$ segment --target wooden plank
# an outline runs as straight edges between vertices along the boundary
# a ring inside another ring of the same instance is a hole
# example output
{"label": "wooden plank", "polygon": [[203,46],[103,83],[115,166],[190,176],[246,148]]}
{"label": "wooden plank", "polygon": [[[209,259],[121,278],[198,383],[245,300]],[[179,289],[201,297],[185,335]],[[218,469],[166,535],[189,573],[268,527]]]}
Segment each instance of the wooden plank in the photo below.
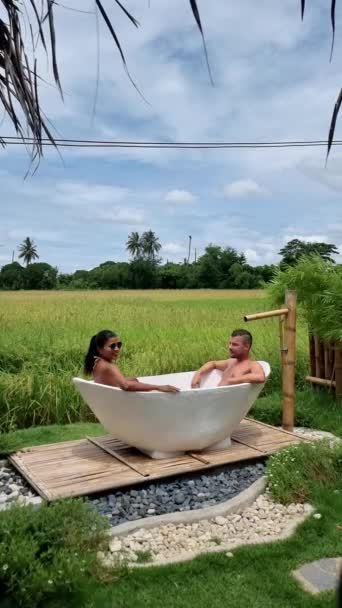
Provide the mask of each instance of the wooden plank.
{"label": "wooden plank", "polygon": [[101,449],[102,449],[119,461],[139,474],[144,477],[148,477],[150,473],[145,473],[147,472],[141,470],[133,465],[126,459],[119,455],[117,451],[112,450],[106,446],[102,444],[93,438],[87,437],[86,438],[86,439]]}
{"label": "wooden plank", "polygon": [[311,440],[310,439],[299,436],[292,432],[288,431],[284,429],[283,428],[279,429],[268,424],[257,420],[247,418],[245,419],[254,423],[271,429],[280,433],[282,433],[290,435],[302,441],[311,442]]}
{"label": "wooden plank", "polygon": [[234,438],[236,442],[246,446],[254,449],[258,451],[263,455],[265,455],[268,453],[261,449],[260,449],[256,446],[241,440],[241,439]]}
{"label": "wooden plank", "polygon": [[187,452],[187,453],[190,457],[195,459],[202,463],[207,465],[210,464],[210,461],[207,459],[203,457],[203,456],[193,452]]}
{"label": "wooden plank", "polygon": [[42,498],[46,500],[50,500],[50,494],[45,485],[40,479],[35,480],[34,476],[30,470],[26,466],[24,462],[19,457],[15,455],[11,455],[9,458],[9,462],[16,468],[25,479],[35,490]]}
{"label": "wooden plank", "polygon": [[278,449],[295,443],[299,443],[305,439],[294,434],[251,419],[244,419],[233,435],[231,447],[223,450],[193,452],[177,457],[160,460],[154,460],[114,438],[109,436],[72,441],[33,448],[27,448],[9,458],[11,462],[42,497],[50,501],[71,496],[79,496],[108,491],[165,478],[208,469],[236,462],[257,459],[273,453]]}

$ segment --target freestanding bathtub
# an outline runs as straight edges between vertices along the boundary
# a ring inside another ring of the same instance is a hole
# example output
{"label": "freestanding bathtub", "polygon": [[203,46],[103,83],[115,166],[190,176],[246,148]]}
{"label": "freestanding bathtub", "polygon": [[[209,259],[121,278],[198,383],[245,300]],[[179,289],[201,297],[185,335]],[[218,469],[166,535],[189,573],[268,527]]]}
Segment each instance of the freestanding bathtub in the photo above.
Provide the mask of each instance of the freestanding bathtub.
{"label": "freestanding bathtub", "polygon": [[[171,384],[181,389],[178,394],[155,392],[126,392],[120,389],[77,378],[73,379],[75,385],[84,399],[103,426],[115,437],[147,454],[153,458],[165,458],[189,451],[197,451],[205,449],[220,449],[229,447],[231,436],[250,409],[265,385],[244,383],[239,385],[216,387],[223,373],[215,370],[204,378],[200,389],[191,389],[191,379],[194,372],[186,372],[138,378],[142,381],[154,384]],[[264,370],[266,380],[270,373],[269,363],[258,361]]]}

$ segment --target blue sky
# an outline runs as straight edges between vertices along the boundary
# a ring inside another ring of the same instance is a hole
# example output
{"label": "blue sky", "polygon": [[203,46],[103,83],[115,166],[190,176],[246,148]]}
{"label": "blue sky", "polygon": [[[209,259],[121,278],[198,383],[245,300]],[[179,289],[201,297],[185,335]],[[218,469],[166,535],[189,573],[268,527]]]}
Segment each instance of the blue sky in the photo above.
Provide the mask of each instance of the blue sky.
{"label": "blue sky", "polygon": [[[338,17],[334,59],[329,63],[331,35],[327,2],[309,3],[304,23],[300,22],[299,0],[254,0],[199,2],[215,86],[210,85],[199,35],[186,0],[162,1],[126,0],[126,5],[142,24],[137,31],[109,0],[106,4],[121,38],[130,72],[149,103],[144,102],[131,85],[105,28],[100,25],[100,81],[95,119],[91,117],[96,84],[97,42],[93,0],[65,0],[64,6],[90,12],[84,15],[56,6],[57,47],[62,84],[65,94],[64,104],[53,86],[41,84],[40,93],[44,110],[61,136],[69,138],[176,141],[326,139],[332,109],[340,87],[342,23]],[[199,256],[210,242],[243,251],[251,265],[276,262],[281,245],[293,237],[333,242],[340,248],[342,262],[342,164],[339,148],[335,148],[325,169],[325,149],[175,151],[171,150],[62,150],[63,161],[49,148],[35,175],[23,180],[29,164],[23,147],[0,150],[1,213],[0,236],[0,265],[8,262],[22,239],[29,235],[36,241],[40,258],[64,271],[91,268],[108,259],[126,260],[125,242],[130,231],[154,230],[162,241],[162,258],[181,262],[186,253],[189,233]],[[53,83],[46,59],[42,53],[39,57],[42,75]],[[13,134],[6,120],[1,127],[1,135]]]}

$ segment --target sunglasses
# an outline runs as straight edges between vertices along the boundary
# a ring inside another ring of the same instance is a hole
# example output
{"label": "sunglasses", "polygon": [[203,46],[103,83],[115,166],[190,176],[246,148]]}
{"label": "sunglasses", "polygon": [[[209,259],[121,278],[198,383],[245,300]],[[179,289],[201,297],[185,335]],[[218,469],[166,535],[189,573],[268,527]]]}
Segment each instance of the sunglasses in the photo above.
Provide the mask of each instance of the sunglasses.
{"label": "sunglasses", "polygon": [[117,350],[116,349],[120,350],[122,346],[122,342],[120,341],[115,343],[114,343],[108,346],[107,348],[108,348],[113,351]]}

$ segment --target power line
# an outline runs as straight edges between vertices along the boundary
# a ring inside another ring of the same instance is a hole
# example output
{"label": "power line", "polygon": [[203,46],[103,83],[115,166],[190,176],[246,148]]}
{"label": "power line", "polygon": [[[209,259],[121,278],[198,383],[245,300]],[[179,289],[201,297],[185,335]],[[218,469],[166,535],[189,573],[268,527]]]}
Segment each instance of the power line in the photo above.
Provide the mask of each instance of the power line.
{"label": "power line", "polygon": [[[98,140],[71,139],[65,138],[63,139],[55,139],[55,142],[58,147],[101,148],[168,149],[250,149],[314,147],[318,147],[327,146],[328,142],[325,140],[294,140],[288,141],[284,140],[274,141],[245,141],[203,142],[187,141],[173,142],[151,141]],[[0,136],[0,141],[6,145],[22,145],[26,146],[34,143],[36,141],[32,137],[6,136]],[[45,146],[53,146],[53,144],[48,138],[42,138],[41,143]],[[342,146],[342,140],[335,140],[332,145],[337,146]]]}

